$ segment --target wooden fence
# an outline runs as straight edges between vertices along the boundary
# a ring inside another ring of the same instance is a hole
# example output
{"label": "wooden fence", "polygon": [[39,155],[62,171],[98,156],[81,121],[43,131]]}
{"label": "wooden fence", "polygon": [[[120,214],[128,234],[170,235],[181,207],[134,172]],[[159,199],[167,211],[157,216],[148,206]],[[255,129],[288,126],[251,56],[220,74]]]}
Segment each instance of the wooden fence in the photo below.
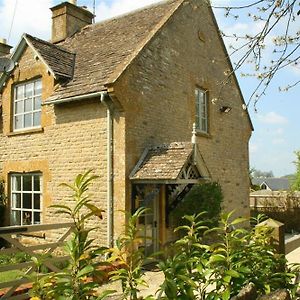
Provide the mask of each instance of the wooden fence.
{"label": "wooden fence", "polygon": [[[42,257],[42,263],[49,271],[58,272],[62,270],[57,265],[57,263],[65,261],[70,257],[66,256],[58,256],[55,254],[55,250],[62,246],[67,238],[72,232],[74,227],[73,223],[63,223],[59,224],[46,224],[40,225],[18,226],[0,227],[0,237],[6,241],[7,241],[10,246],[9,248],[0,249],[0,255],[7,254],[12,254],[20,252],[26,253],[28,256],[33,257],[35,256]],[[15,270],[25,270],[23,278],[0,283],[0,288],[1,292],[0,299],[12,299],[16,300],[21,299],[28,299],[28,293],[16,295],[16,290],[26,283],[30,283],[29,275],[36,270],[33,262],[23,262],[18,264],[4,265],[0,265],[0,273]],[[48,242],[45,238],[46,232],[52,231],[55,230],[59,230],[59,232],[63,231],[55,241]],[[43,239],[43,242],[39,242],[35,244],[31,243],[25,243],[25,238],[28,242],[29,237],[36,239]]]}

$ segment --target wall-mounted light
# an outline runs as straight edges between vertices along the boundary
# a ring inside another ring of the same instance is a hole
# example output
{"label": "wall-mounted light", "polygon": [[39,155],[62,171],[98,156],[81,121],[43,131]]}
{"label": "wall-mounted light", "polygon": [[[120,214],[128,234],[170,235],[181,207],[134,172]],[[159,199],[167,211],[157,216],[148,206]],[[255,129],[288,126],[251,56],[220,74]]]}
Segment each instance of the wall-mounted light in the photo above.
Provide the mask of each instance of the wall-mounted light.
{"label": "wall-mounted light", "polygon": [[232,109],[232,107],[226,106],[221,106],[219,110],[221,111],[219,112],[226,113],[227,113],[231,111]]}

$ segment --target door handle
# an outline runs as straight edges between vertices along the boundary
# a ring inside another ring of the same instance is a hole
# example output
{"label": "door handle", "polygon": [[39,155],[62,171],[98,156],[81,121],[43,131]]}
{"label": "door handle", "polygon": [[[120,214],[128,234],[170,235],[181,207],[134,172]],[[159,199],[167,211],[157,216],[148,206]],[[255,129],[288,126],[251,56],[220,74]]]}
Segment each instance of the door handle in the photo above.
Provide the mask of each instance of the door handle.
{"label": "door handle", "polygon": [[156,229],[157,225],[157,221],[154,221],[153,224],[153,225]]}

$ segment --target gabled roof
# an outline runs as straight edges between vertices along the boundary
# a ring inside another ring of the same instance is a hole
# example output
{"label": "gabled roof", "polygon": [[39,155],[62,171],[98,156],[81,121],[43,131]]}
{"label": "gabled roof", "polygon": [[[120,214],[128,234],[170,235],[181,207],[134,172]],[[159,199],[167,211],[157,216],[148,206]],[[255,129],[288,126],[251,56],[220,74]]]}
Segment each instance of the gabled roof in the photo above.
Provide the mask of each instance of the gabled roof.
{"label": "gabled roof", "polygon": [[[57,79],[58,78],[70,79],[73,75],[73,70],[75,54],[72,53],[64,49],[60,46],[55,45],[32,36],[28,34],[24,34],[22,37],[20,42],[10,58],[15,64],[15,66],[18,62],[26,47],[29,46],[35,54],[45,65],[48,69],[51,74]],[[0,92],[9,74],[3,73],[0,76]]]}
{"label": "gabled roof", "polygon": [[32,45],[34,49],[45,62],[52,71],[56,77],[72,78],[73,74],[75,54],[64,49],[60,46],[55,45],[32,36],[26,33],[25,37],[30,45]]}
{"label": "gabled roof", "polygon": [[57,89],[49,100],[54,100],[98,92],[106,89],[105,85],[109,83],[113,83],[127,67],[130,63],[145,46],[180,5],[185,0],[173,0],[162,2],[113,19],[87,26],[77,33],[72,37],[67,39],[59,45],[71,52],[76,53],[74,75],[72,80]]}
{"label": "gabled roof", "polygon": [[252,180],[252,184],[262,186],[264,183],[270,190],[275,191],[286,191],[290,189],[290,185],[291,185],[290,181],[286,178],[275,178],[269,177],[271,178],[253,178]]}
{"label": "gabled roof", "polygon": [[136,181],[164,181],[173,182],[183,180],[197,180],[206,178],[207,180],[209,177],[209,173],[201,156],[195,149],[192,143],[186,142],[175,142],[168,144],[164,144],[146,149],[130,175],[130,179]]}

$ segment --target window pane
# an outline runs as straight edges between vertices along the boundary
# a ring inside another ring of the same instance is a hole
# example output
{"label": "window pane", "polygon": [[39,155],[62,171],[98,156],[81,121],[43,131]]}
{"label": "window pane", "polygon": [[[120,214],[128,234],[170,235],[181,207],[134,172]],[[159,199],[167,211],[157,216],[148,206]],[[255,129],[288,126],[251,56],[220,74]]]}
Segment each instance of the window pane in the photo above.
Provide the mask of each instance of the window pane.
{"label": "window pane", "polygon": [[27,209],[31,209],[32,207],[32,194],[26,193],[24,193],[23,196],[23,208]]}
{"label": "window pane", "polygon": [[35,175],[34,178],[34,191],[40,191],[40,177],[39,175]]}
{"label": "window pane", "polygon": [[[36,224],[40,223],[41,214],[41,196],[40,192],[42,184],[41,179],[42,179],[41,175],[37,174],[32,174],[28,173],[23,175],[11,175],[11,206],[12,224],[19,224],[23,225]],[[16,209],[20,212],[18,214]],[[17,189],[19,191],[14,191]]]}
{"label": "window pane", "polygon": [[38,209],[39,211],[40,207],[40,194],[34,194],[34,209]]}
{"label": "window pane", "polygon": [[41,80],[39,80],[35,82],[35,95],[41,95],[42,91],[42,84]]}
{"label": "window pane", "polygon": [[14,194],[16,193],[12,194],[12,207],[15,208],[21,208],[21,194]]}
{"label": "window pane", "polygon": [[201,130],[206,132],[207,130],[206,119],[202,119]]}
{"label": "window pane", "polygon": [[21,176],[13,176],[12,179],[12,191],[20,191],[21,189]]}
{"label": "window pane", "polygon": [[16,87],[16,99],[20,99],[24,98],[24,87],[23,85],[21,86]]}
{"label": "window pane", "polygon": [[19,211],[12,211],[11,214],[11,224],[14,225],[21,225],[21,212]]}
{"label": "window pane", "polygon": [[25,123],[24,127],[31,127],[32,125],[32,114],[25,114],[24,117],[24,125]]}
{"label": "window pane", "polygon": [[19,115],[21,116],[15,116],[15,129],[18,129],[23,128],[23,115]]}
{"label": "window pane", "polygon": [[40,213],[38,212],[34,212],[34,224],[40,224],[41,222],[40,217]]}
{"label": "window pane", "polygon": [[23,211],[23,224],[21,225],[31,225],[32,223],[32,212]]}
{"label": "window pane", "polygon": [[27,99],[23,102],[25,102],[24,108],[24,112],[28,112],[32,111],[32,98],[28,99]]}
{"label": "window pane", "polygon": [[41,109],[41,97],[39,96],[40,97],[35,97],[34,100],[34,110],[38,110]]}
{"label": "window pane", "polygon": [[15,102],[15,112],[16,114],[23,113],[24,111],[24,101],[17,101],[19,102]]}
{"label": "window pane", "polygon": [[202,131],[207,132],[207,105],[206,92],[199,89],[196,89],[195,93],[196,97],[196,115],[195,120],[196,124],[196,128]]}
{"label": "window pane", "polygon": [[41,123],[40,118],[40,114],[42,113],[38,112],[34,112],[36,113],[33,113],[33,126],[39,126]]}
{"label": "window pane", "polygon": [[26,84],[25,87],[25,97],[27,98],[31,98],[33,94],[33,83],[28,83],[30,84]]}
{"label": "window pane", "polygon": [[27,175],[25,176],[24,174],[23,179],[23,191],[32,191],[32,177],[31,175]]}

